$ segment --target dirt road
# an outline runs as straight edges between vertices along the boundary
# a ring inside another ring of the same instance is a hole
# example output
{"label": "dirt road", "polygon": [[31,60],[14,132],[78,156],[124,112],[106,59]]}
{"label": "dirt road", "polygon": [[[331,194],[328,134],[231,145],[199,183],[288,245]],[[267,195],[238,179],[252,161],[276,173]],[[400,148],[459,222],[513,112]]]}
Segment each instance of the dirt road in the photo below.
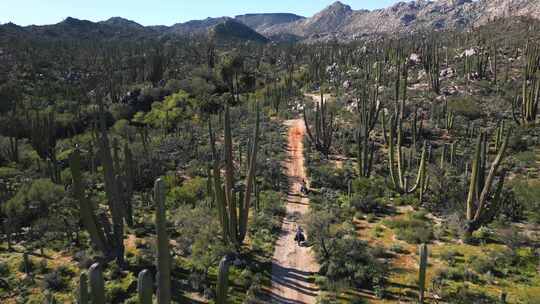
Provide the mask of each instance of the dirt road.
{"label": "dirt road", "polygon": [[287,205],[287,212],[282,224],[281,236],[277,241],[273,258],[272,273],[272,284],[271,293],[272,303],[301,304],[315,303],[318,292],[317,287],[308,281],[308,277],[319,269],[311,250],[307,247],[299,247],[294,240],[297,225],[302,215],[308,212],[309,199],[301,194],[300,189],[302,180],[306,178],[303,151],[303,139],[305,132],[305,126],[302,119],[288,120],[285,124],[289,127],[288,140],[289,158],[286,165],[290,186]]}

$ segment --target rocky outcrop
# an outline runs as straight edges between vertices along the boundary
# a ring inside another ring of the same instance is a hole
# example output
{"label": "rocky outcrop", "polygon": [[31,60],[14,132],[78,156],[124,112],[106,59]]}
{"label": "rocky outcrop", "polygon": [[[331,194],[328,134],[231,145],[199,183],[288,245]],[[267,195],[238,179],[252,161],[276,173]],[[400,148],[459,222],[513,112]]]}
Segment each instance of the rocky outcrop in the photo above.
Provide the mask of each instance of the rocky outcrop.
{"label": "rocky outcrop", "polygon": [[408,2],[400,2],[388,8],[370,11],[364,10],[353,10],[348,6],[340,2],[336,2],[317,14],[310,18],[289,23],[277,25],[266,29],[262,33],[268,36],[291,34],[307,39],[324,39],[335,38],[348,40],[366,35],[396,33],[409,33],[426,29],[434,30],[455,29],[463,29],[484,24],[494,19],[516,16],[526,16],[540,19],[540,1],[536,0],[445,0],[433,1],[419,0]]}

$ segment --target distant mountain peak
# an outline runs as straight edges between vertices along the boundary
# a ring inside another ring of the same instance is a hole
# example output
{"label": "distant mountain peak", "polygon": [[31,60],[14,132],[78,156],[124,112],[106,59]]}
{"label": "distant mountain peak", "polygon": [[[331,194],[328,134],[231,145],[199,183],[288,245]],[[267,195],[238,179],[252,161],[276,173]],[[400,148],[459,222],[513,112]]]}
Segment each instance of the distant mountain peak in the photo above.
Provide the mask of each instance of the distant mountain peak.
{"label": "distant mountain peak", "polygon": [[341,13],[345,13],[352,12],[353,11],[351,7],[339,1],[336,1],[324,9],[322,12],[328,12]]}
{"label": "distant mountain peak", "polygon": [[70,24],[76,24],[81,22],[81,20],[79,20],[79,19],[68,16],[68,17],[64,19],[61,23]]}
{"label": "distant mountain peak", "polygon": [[103,21],[100,22],[100,23],[113,26],[131,27],[138,28],[142,28],[143,26],[136,22],[125,18],[119,17],[112,17],[107,20]]}
{"label": "distant mountain peak", "polygon": [[243,23],[232,18],[228,18],[214,26],[209,32],[210,36],[214,38],[216,41],[225,42],[233,40],[253,41],[263,43],[268,42],[268,39],[257,32]]}

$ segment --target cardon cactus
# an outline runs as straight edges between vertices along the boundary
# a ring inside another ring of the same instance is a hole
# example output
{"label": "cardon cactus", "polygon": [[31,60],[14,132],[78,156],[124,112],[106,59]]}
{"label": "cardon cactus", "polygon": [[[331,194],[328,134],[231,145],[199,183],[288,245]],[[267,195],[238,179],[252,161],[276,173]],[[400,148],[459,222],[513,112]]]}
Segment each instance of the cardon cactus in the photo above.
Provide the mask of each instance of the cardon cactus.
{"label": "cardon cactus", "polygon": [[[425,186],[426,174],[426,159],[427,145],[425,141],[422,148],[420,164],[419,165],[415,183],[411,186],[408,185],[405,170],[403,152],[403,140],[402,119],[398,117],[396,126],[397,132],[396,136],[396,130],[392,126],[396,119],[392,117],[389,129],[388,144],[388,154],[390,175],[394,190],[402,194],[412,193],[420,187]],[[396,143],[397,147],[394,147]]]}
{"label": "cardon cactus", "polygon": [[230,259],[227,255],[219,262],[218,278],[216,294],[216,304],[227,304],[228,283],[228,279],[230,263]]}
{"label": "cardon cactus", "polygon": [[72,188],[73,194],[78,203],[80,212],[80,219],[82,224],[89,234],[90,239],[93,247],[101,252],[106,257],[111,256],[112,246],[109,241],[101,223],[97,219],[93,206],[87,199],[84,192],[84,186],[81,168],[81,160],[80,151],[77,147],[69,157],[69,163],[72,175]]}
{"label": "cardon cactus", "polygon": [[485,172],[488,155],[488,146],[485,133],[481,132],[477,140],[475,153],[473,157],[470,182],[466,204],[466,215],[467,225],[465,228],[466,232],[466,236],[470,236],[478,228],[485,223],[490,221],[495,214],[489,210],[496,210],[498,206],[501,202],[500,198],[505,177],[505,170],[501,173],[497,184],[496,191],[492,193],[491,188],[499,167],[505,155],[505,152],[509,142],[510,132],[506,134],[500,146],[497,150],[497,154],[491,165],[487,178]]}
{"label": "cardon cactus", "polygon": [[88,284],[88,277],[86,273],[82,272],[80,275],[79,281],[78,298],[78,304],[87,304],[89,303]]}
{"label": "cardon cactus", "polygon": [[517,124],[523,125],[532,124],[536,122],[536,118],[538,114],[539,103],[540,99],[540,73],[537,73],[536,77],[529,81],[524,81],[522,87],[522,91],[521,96],[517,96],[512,104],[512,110],[513,118]]}
{"label": "cardon cactus", "polygon": [[419,291],[419,301],[420,303],[424,303],[424,295],[426,280],[426,271],[428,264],[428,248],[426,243],[419,245],[419,281],[418,279],[419,285],[418,287]]}
{"label": "cardon cactus", "polygon": [[94,263],[89,269],[88,273],[89,275],[90,294],[91,304],[106,304],[105,297],[105,291],[103,274],[99,263]]}
{"label": "cardon cactus", "polygon": [[232,143],[232,135],[230,123],[230,114],[228,104],[225,108],[224,123],[224,151],[225,171],[224,182],[221,181],[220,159],[215,146],[215,139],[209,119],[209,134],[214,162],[213,167],[214,192],[224,240],[239,247],[245,238],[247,231],[249,212],[251,205],[251,198],[256,171],[260,116],[259,107],[257,103],[256,116],[256,121],[253,140],[251,142],[249,157],[249,166],[245,181],[245,186],[238,200],[234,192],[234,167],[232,155],[233,148]]}
{"label": "cardon cactus", "polygon": [[316,149],[327,157],[330,153],[333,139],[333,134],[335,130],[334,119],[334,115],[328,111],[322,88],[320,90],[320,102],[315,104],[315,119],[313,127],[314,127],[313,132],[310,126],[309,119],[306,112],[306,107],[303,108],[303,113],[306,130],[310,144],[314,146]]}
{"label": "cardon cactus", "polygon": [[137,288],[139,303],[142,304],[152,304],[153,290],[153,280],[152,275],[150,271],[145,269],[138,274]]}
{"label": "cardon cactus", "polygon": [[166,228],[165,192],[165,181],[160,178],[155,181],[154,188],[154,202],[156,206],[155,222],[157,237],[157,262],[156,260],[158,274],[157,272],[158,293],[157,291],[158,304],[168,304],[171,300],[171,282],[170,278],[171,274],[171,259],[170,255],[168,234]]}
{"label": "cardon cactus", "polygon": [[359,118],[360,123],[359,124],[357,148],[358,148],[358,166],[360,175],[364,177],[369,177],[371,173],[373,157],[375,146],[373,141],[370,137],[371,133],[374,128],[381,110],[380,104],[378,100],[378,91],[376,88],[371,95],[366,88],[361,98],[358,102]]}

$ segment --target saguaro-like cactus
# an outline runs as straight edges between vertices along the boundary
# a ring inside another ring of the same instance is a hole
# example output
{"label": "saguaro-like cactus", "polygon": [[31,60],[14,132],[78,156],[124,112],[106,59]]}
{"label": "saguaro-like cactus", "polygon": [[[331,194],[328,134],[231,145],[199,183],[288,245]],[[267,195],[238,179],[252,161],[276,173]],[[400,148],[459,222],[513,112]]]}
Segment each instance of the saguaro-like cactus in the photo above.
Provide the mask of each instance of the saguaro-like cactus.
{"label": "saguaro-like cactus", "polygon": [[524,56],[523,56],[525,60],[524,71],[523,70],[525,81],[533,79],[537,73],[539,69],[540,61],[540,49],[539,45],[531,41],[528,41],[525,47]]}
{"label": "saguaro-like cactus", "polygon": [[171,282],[170,278],[171,274],[171,259],[170,255],[168,234],[166,228],[165,192],[165,182],[160,178],[155,181],[154,188],[154,202],[156,206],[155,222],[157,237],[157,260],[156,262],[157,266],[158,300],[158,304],[169,304],[171,300]]}
{"label": "saguaro-like cactus", "polygon": [[[408,185],[405,169],[402,148],[403,136],[402,123],[400,118],[398,118],[397,127],[397,136],[395,133],[395,129],[391,126],[389,127],[388,146],[389,170],[392,184],[395,191],[402,194],[413,193],[419,187],[424,187],[426,179],[426,150],[427,144],[424,142],[421,154],[421,158],[416,177],[415,183],[411,186]],[[391,125],[394,125],[394,116],[391,120]],[[397,147],[395,147],[394,142],[396,142]]]}
{"label": "saguaro-like cactus", "polygon": [[105,257],[109,257],[111,254],[111,244],[108,243],[108,239],[103,228],[96,217],[92,203],[88,201],[84,193],[84,188],[80,162],[80,151],[77,147],[69,157],[69,162],[72,175],[72,179],[73,193],[79,204],[79,211],[82,224],[89,234],[93,247],[100,251]]}
{"label": "saguaro-like cactus", "polygon": [[89,268],[88,274],[89,276],[90,294],[91,304],[106,304],[105,295],[105,291],[103,274],[99,263],[95,263]]}
{"label": "saguaro-like cactus", "polygon": [[242,243],[246,235],[248,222],[249,211],[251,204],[251,197],[256,170],[260,117],[259,109],[257,104],[255,129],[249,156],[249,167],[246,175],[245,186],[241,195],[237,198],[233,191],[234,179],[234,168],[232,156],[232,136],[230,124],[230,119],[229,106],[226,105],[224,119],[225,138],[224,142],[225,158],[225,178],[224,183],[222,186],[219,159],[215,146],[215,141],[211,125],[209,124],[210,137],[214,160],[213,178],[214,180],[214,190],[223,233],[224,239],[238,246]]}
{"label": "saguaro-like cactus", "polygon": [[47,162],[49,172],[49,176],[54,183],[61,183],[60,176],[60,171],[58,167],[58,163],[56,157],[56,145],[57,141],[56,132],[56,122],[54,112],[50,111],[49,113],[39,114],[37,112],[35,117],[31,122],[30,143],[41,159]]}
{"label": "saguaro-like cactus", "polygon": [[320,102],[315,104],[315,119],[313,132],[310,126],[309,119],[306,112],[306,108],[304,106],[303,113],[305,126],[309,141],[318,151],[328,157],[332,145],[334,129],[334,118],[332,113],[329,113],[324,96],[322,88],[320,90]]}
{"label": "saguaro-like cactus", "polygon": [[111,213],[112,221],[112,236],[111,241],[114,245],[114,255],[119,266],[123,266],[124,262],[124,245],[123,241],[124,233],[124,212],[125,208],[120,191],[122,190],[119,185],[120,181],[119,174],[115,169],[115,165],[111,153],[111,146],[108,138],[104,111],[102,102],[100,102],[100,116],[99,118],[100,134],[98,141],[99,145],[99,154],[103,169],[107,202]]}
{"label": "saguaro-like cactus", "polygon": [[227,255],[220,261],[219,265],[216,295],[216,304],[227,304],[228,284],[228,279],[230,263],[230,259]]}
{"label": "saguaro-like cactus", "polygon": [[371,173],[374,152],[375,148],[374,143],[370,138],[371,133],[375,126],[381,109],[378,99],[378,90],[374,89],[373,93],[369,94],[366,90],[362,99],[358,101],[359,105],[358,109],[359,111],[360,124],[358,134],[358,163],[360,176],[369,177]]}
{"label": "saguaro-like cactus", "polygon": [[540,98],[540,72],[534,79],[530,80],[524,80],[522,87],[522,91],[521,96],[517,96],[512,104],[512,112],[514,120],[518,124],[525,125],[537,122],[535,121],[538,114],[538,110]]}
{"label": "saguaro-like cactus", "polygon": [[419,246],[419,280],[418,278],[419,286],[418,285],[419,293],[419,301],[420,303],[424,303],[424,296],[426,281],[426,271],[428,264],[428,249],[427,244],[424,243]]}
{"label": "saguaro-like cactus", "polygon": [[138,276],[137,286],[138,298],[140,304],[152,304],[153,290],[153,280],[151,272],[146,269],[140,272]]}
{"label": "saguaro-like cactus", "polygon": [[500,202],[500,197],[505,177],[504,171],[500,174],[499,181],[495,193],[491,193],[491,188],[499,167],[505,155],[505,152],[508,144],[510,133],[506,134],[488,173],[487,178],[485,175],[485,170],[488,154],[488,150],[486,138],[486,134],[482,131],[477,140],[476,148],[472,164],[472,168],[470,182],[466,204],[467,209],[466,212],[467,225],[465,228],[467,236],[469,236],[483,224],[490,221],[494,216]]}
{"label": "saguaro-like cactus", "polygon": [[436,94],[440,94],[440,71],[439,48],[436,43],[427,43],[423,46],[422,53],[422,58],[424,69],[428,77],[429,81],[430,87]]}
{"label": "saguaro-like cactus", "polygon": [[125,216],[128,226],[133,226],[133,213],[132,198],[134,190],[135,169],[135,165],[131,150],[127,142],[124,147],[124,158],[123,175],[124,197],[123,195],[126,208],[126,212]]}
{"label": "saguaro-like cactus", "polygon": [[79,285],[77,298],[78,304],[87,304],[89,303],[88,284],[88,278],[87,273],[83,272],[80,274],[79,281]]}

